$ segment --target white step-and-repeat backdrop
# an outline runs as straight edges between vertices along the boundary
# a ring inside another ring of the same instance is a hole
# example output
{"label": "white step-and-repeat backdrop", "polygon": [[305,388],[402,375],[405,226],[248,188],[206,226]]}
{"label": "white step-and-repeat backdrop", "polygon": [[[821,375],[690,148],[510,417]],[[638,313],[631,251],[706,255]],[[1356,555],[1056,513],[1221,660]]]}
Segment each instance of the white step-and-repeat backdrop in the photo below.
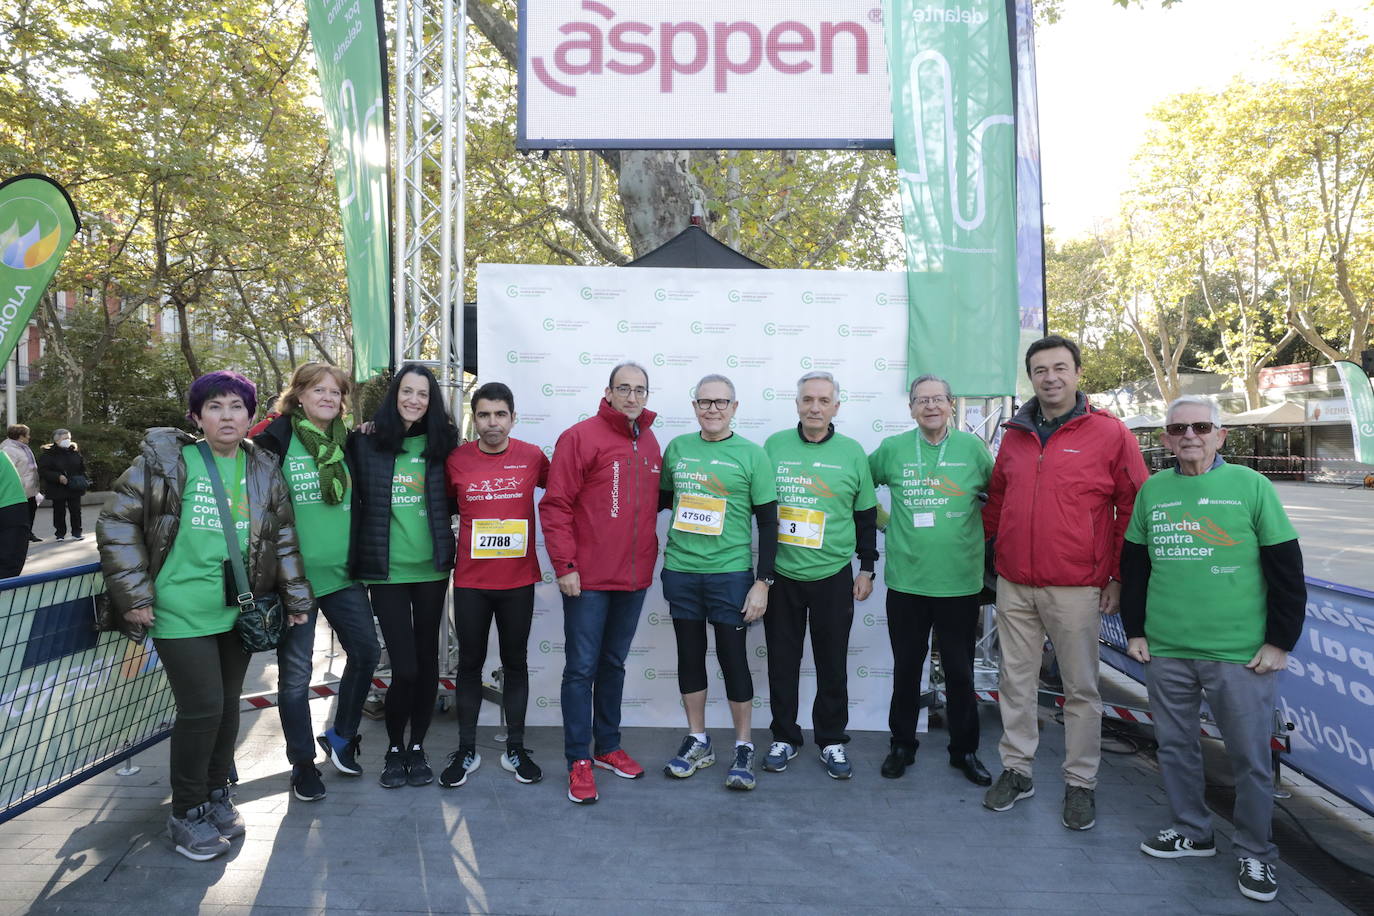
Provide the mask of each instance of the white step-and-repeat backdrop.
{"label": "white step-and-repeat backdrop", "polygon": [[[835,427],[872,451],[884,437],[913,427],[905,399],[907,307],[905,276],[901,273],[768,270],[637,269],[483,264],[478,269],[478,380],[508,383],[516,399],[515,437],[540,445],[549,455],[560,432],[595,412],[613,366],[628,359],[646,366],[650,376],[649,408],[659,413],[653,429],[663,448],[674,437],[698,429],[690,402],[694,385],[705,373],[723,373],[735,382],[739,403],[735,432],[761,444],[773,431],[796,426],[796,379],[809,370],[832,371],[843,391]],[[684,723],[677,685],[674,633],[655,573],[628,662],[623,709],[625,726],[678,726]],[[849,653],[850,727],[856,729],[886,730],[892,666],[880,572],[873,596],[856,606]],[[559,706],[563,635],[561,601],[540,539],[539,550],[545,581],[536,588],[535,618],[529,646],[531,678],[529,725],[561,725]],[[765,639],[761,622],[750,629],[757,729],[765,730],[769,721]],[[712,659],[707,725],[727,728],[730,718],[718,669]],[[815,675],[808,647],[802,670],[802,726],[808,730]],[[495,708],[484,703],[483,722],[496,722]],[[488,667],[498,664],[494,631]],[[665,534],[667,512],[660,514],[660,542]],[[887,505],[886,488],[880,488],[879,501]]]}

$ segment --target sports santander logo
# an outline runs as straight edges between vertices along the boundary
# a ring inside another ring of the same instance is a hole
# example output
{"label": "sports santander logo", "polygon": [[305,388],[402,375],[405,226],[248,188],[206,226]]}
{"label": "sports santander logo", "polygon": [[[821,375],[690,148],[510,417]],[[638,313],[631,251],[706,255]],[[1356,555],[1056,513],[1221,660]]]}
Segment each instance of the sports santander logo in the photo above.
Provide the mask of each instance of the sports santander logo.
{"label": "sports santander logo", "polygon": [[[564,97],[577,97],[579,80],[611,74],[656,79],[659,93],[673,93],[683,78],[709,72],[713,92],[728,93],[732,79],[763,72],[784,76],[812,73],[842,76],[867,75],[875,59],[882,66],[882,47],[870,48],[869,26],[850,18],[809,22],[783,17],[796,12],[789,4],[778,4],[780,19],[696,22],[690,19],[644,21],[626,18],[609,4],[593,0],[581,0],[580,9],[587,14],[585,20],[567,21],[555,28],[563,37],[547,55],[536,52],[529,58],[529,67],[542,86]],[[866,17],[872,22],[877,7]]]}

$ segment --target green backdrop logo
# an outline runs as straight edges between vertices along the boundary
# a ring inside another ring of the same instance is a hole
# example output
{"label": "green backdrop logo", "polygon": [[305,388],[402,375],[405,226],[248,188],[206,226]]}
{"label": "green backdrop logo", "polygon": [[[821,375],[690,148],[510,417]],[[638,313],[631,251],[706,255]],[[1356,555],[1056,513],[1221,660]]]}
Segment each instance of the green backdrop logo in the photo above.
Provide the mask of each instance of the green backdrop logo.
{"label": "green backdrop logo", "polygon": [[755,647],[754,652],[755,656],[762,659],[767,657],[767,652],[766,645],[761,644]]}
{"label": "green backdrop logo", "polygon": [[657,677],[657,671],[653,668],[646,668],[644,671],[644,677],[649,680],[655,680]]}
{"label": "green backdrop logo", "polygon": [[[551,571],[544,571],[541,576],[541,580],[545,583],[552,583],[555,577]],[[551,456],[552,451],[552,447],[545,447],[544,450],[548,456]]]}
{"label": "green backdrop logo", "polygon": [[542,325],[545,331],[553,331],[555,327],[555,323],[554,319],[550,317],[547,317],[543,320]]}
{"label": "green backdrop logo", "polygon": [[887,294],[881,292],[876,294],[875,301],[877,305],[884,306],[888,304],[889,298]]}
{"label": "green backdrop logo", "polygon": [[864,615],[863,614],[862,622],[865,627],[872,627],[876,625],[876,615],[869,613]]}
{"label": "green backdrop logo", "polygon": [[517,296],[519,291],[517,286],[512,284],[507,287],[505,291],[508,297],[513,298]]}
{"label": "green backdrop logo", "polygon": [[629,322],[625,320],[621,320],[617,322],[616,327],[618,332],[623,334],[629,332]]}
{"label": "green backdrop logo", "polygon": [[726,361],[727,367],[733,368],[737,368],[739,364],[739,361],[737,356],[733,354],[727,356]]}
{"label": "green backdrop logo", "polygon": [[510,350],[506,354],[506,358],[508,362],[514,364],[519,361],[518,351]]}
{"label": "green backdrop logo", "polygon": [[752,708],[756,709],[760,709],[763,704],[762,699],[756,695],[751,699]]}
{"label": "green backdrop logo", "polygon": [[868,678],[870,674],[870,669],[866,666],[860,666],[856,669],[856,673],[859,678]]}
{"label": "green backdrop logo", "polygon": [[667,297],[666,289],[661,288],[657,288],[654,293],[654,298],[659,301],[665,301]]}
{"label": "green backdrop logo", "polygon": [[660,353],[656,353],[652,355],[652,360],[653,365],[661,367],[661,366],[665,365],[666,359],[664,354]]}
{"label": "green backdrop logo", "polygon": [[814,360],[808,356],[804,356],[799,360],[800,367],[806,370],[811,370],[814,366]]}
{"label": "green backdrop logo", "polygon": [[876,432],[883,432],[883,421],[879,420],[874,420],[872,424],[872,429]]}
{"label": "green backdrop logo", "polygon": [[850,336],[850,328],[848,324],[841,323],[837,328],[837,334],[842,337],[846,337]]}
{"label": "green backdrop logo", "polygon": [[810,304],[814,302],[814,293],[810,290],[802,292],[801,299],[803,303]]}
{"label": "green backdrop logo", "polygon": [[541,449],[547,458],[551,458],[553,453],[553,446],[545,446]]}
{"label": "green backdrop logo", "polygon": [[772,388],[765,388],[762,392],[762,398],[766,401],[771,401],[776,399],[776,391]]}
{"label": "green backdrop logo", "polygon": [[741,293],[737,290],[730,290],[727,295],[728,300],[731,302],[737,302],[741,301]]}
{"label": "green backdrop logo", "polygon": [[552,397],[554,393],[554,387],[550,384],[545,384],[541,387],[541,391],[545,397]]}
{"label": "green backdrop logo", "polygon": [[874,360],[873,366],[876,371],[886,371],[888,365],[886,358],[879,357]]}
{"label": "green backdrop logo", "polygon": [[592,289],[589,287],[582,287],[580,290],[580,296],[585,300],[590,300],[592,297]]}
{"label": "green backdrop logo", "polygon": [[579,353],[578,359],[581,364],[585,365],[589,365],[591,361],[591,357],[590,352],[583,352]]}
{"label": "green backdrop logo", "polygon": [[540,695],[535,700],[535,705],[540,708],[548,708],[550,704],[550,698],[546,696]]}
{"label": "green backdrop logo", "polygon": [[702,322],[698,321],[692,321],[689,327],[692,334],[702,334],[704,329]]}
{"label": "green backdrop logo", "polygon": [[[9,226],[0,230],[0,263],[7,267],[20,270],[34,269],[46,263],[58,249],[61,239],[61,227],[58,215],[45,203],[29,197],[17,197],[0,206],[0,227]],[[28,213],[30,203],[38,204],[47,212],[44,216],[36,218]],[[32,225],[25,230],[20,221],[20,213],[28,219],[33,219]],[[51,231],[44,232],[45,225],[52,225]]]}
{"label": "green backdrop logo", "polygon": [[550,654],[552,651],[552,643],[548,640],[541,640],[538,645],[539,651],[543,654]]}
{"label": "green backdrop logo", "polygon": [[771,322],[764,323],[763,330],[766,336],[775,336],[777,332],[777,327],[775,323]]}

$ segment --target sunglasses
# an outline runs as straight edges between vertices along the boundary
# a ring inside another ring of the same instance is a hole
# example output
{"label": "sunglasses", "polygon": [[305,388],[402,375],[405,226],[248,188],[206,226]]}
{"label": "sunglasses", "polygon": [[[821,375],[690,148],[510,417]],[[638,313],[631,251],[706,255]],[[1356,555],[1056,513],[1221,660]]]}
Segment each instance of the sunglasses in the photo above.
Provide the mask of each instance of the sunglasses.
{"label": "sunglasses", "polygon": [[1210,421],[1201,421],[1190,423],[1175,423],[1167,424],[1164,428],[1167,433],[1172,436],[1180,436],[1185,435],[1190,428],[1199,436],[1205,435],[1213,431],[1218,426]]}

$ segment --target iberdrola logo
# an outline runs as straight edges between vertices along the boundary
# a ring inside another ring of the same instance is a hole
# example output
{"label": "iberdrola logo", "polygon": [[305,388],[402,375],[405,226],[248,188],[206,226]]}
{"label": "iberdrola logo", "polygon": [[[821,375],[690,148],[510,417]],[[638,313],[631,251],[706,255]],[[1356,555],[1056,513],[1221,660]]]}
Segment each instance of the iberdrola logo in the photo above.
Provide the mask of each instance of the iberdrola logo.
{"label": "iberdrola logo", "polygon": [[[0,241],[0,263],[7,267],[23,270],[34,269],[46,263],[58,249],[61,239],[61,228],[57,215],[44,203],[28,198],[17,198],[0,205]],[[18,216],[20,205],[25,205],[37,202],[47,213],[38,218],[29,217],[32,222],[26,227]]]}

